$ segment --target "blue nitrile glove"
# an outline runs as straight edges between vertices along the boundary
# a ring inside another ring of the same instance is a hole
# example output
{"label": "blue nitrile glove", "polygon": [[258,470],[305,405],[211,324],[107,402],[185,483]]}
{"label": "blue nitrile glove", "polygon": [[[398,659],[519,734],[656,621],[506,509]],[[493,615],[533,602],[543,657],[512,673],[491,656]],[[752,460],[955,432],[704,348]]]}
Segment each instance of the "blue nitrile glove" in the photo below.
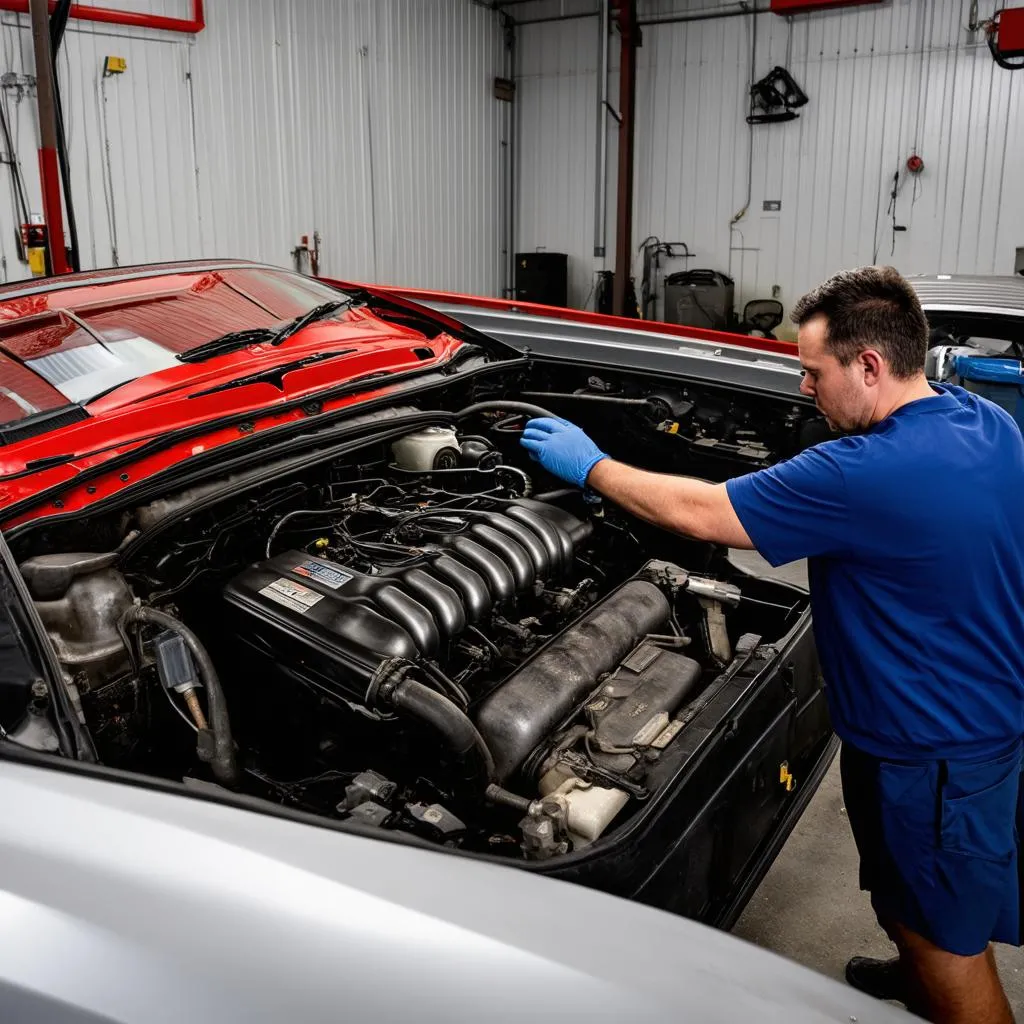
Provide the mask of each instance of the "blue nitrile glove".
{"label": "blue nitrile glove", "polygon": [[521,445],[529,451],[532,458],[540,463],[547,471],[580,488],[584,487],[590,471],[597,462],[607,457],[579,427],[563,419],[546,417],[529,420],[521,436]]}

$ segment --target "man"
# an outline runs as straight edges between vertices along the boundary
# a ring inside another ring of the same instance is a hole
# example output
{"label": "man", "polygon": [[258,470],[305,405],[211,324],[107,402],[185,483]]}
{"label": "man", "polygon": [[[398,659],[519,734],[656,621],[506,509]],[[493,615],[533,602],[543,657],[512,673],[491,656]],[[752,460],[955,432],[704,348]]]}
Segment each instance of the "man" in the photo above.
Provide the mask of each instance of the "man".
{"label": "man", "polygon": [[900,956],[894,961],[851,960],[846,970],[850,984],[883,998],[900,998],[914,1011],[940,1024],[1005,1024],[1013,1019],[996,971],[990,941],[1021,943],[1017,846],[1024,694],[1024,442],[1014,421],[1002,409],[957,387],[929,385],[924,372],[928,328],[920,305],[908,283],[892,268],[867,267],[839,274],[799,301],[794,311],[805,393],[842,437],[808,449],[785,463],[720,484],[644,472],[609,458],[577,427],[561,419],[529,421],[521,442],[548,471],[580,487],[584,484],[644,519],[703,540],[760,551],[773,565],[808,557],[813,616],[834,728],[844,742],[841,763],[845,803],[861,859],[861,883]]}

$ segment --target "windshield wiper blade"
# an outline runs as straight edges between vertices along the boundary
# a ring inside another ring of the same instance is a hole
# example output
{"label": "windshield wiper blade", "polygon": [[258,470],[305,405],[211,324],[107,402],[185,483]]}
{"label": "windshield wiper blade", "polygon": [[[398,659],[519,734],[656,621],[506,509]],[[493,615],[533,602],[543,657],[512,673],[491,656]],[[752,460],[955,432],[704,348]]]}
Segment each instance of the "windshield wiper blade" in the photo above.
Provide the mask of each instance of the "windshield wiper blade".
{"label": "windshield wiper blade", "polygon": [[232,352],[250,345],[267,341],[276,337],[277,332],[274,328],[262,327],[229,332],[210,341],[178,354],[176,358],[180,361],[186,363],[201,362],[218,355]]}
{"label": "windshield wiper blade", "polygon": [[325,319],[342,309],[351,306],[354,300],[350,297],[340,300],[333,300],[314,307],[305,313],[297,317],[275,333],[269,343],[273,346],[277,346],[310,324]]}
{"label": "windshield wiper blade", "polygon": [[284,390],[283,377],[289,373],[326,360],[353,353],[358,349],[349,348],[315,354],[219,384],[202,391],[191,394],[187,397],[194,399],[257,383],[268,383],[280,390]]}

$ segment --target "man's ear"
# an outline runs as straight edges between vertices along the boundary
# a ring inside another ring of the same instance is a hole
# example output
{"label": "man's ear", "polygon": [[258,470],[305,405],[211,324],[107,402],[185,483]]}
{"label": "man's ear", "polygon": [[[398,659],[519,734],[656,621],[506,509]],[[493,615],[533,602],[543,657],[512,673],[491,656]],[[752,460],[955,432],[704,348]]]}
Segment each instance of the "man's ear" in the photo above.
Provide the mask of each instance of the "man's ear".
{"label": "man's ear", "polygon": [[864,375],[864,380],[867,385],[876,385],[880,381],[884,363],[882,356],[876,350],[868,349],[861,352],[858,358],[862,367]]}

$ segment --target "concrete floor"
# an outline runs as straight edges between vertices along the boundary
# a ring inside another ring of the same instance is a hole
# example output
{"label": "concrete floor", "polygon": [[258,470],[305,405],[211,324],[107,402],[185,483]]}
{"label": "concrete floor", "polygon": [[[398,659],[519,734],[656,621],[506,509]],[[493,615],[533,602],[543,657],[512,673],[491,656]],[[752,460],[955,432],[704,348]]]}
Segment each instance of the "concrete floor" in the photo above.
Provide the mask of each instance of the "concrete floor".
{"label": "concrete floor", "polygon": [[[877,926],[866,894],[858,889],[856,851],[843,806],[837,759],[782,851],[734,929],[734,934],[840,980],[850,955],[891,956],[895,949]],[[1024,949],[999,946],[996,953],[1003,982],[1017,1019],[1024,1022]]]}

